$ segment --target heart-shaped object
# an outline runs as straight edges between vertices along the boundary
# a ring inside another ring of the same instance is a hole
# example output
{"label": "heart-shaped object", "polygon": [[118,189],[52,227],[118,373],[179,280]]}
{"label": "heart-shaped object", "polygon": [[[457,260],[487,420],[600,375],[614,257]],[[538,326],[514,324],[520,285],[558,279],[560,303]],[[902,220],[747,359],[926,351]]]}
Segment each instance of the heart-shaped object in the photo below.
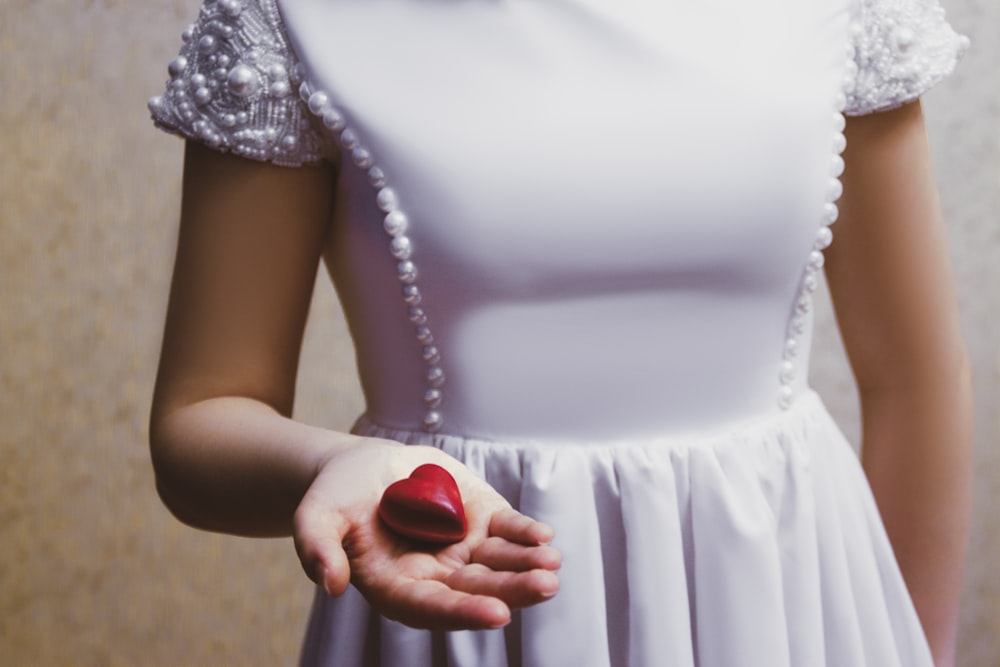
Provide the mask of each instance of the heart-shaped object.
{"label": "heart-shaped object", "polygon": [[453,477],[443,468],[435,464],[423,464],[415,469],[408,478],[397,481],[388,487],[380,500],[378,512],[385,524],[396,533],[420,541],[447,544],[457,542],[464,538],[467,528],[464,508],[458,487]]}

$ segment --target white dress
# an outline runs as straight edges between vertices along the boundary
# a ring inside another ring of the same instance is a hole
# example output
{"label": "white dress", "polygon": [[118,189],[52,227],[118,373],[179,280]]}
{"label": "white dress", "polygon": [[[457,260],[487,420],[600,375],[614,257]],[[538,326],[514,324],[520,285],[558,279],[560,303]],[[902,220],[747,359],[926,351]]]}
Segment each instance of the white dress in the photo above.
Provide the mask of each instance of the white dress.
{"label": "white dress", "polygon": [[338,600],[317,595],[301,656],[304,665],[467,666],[931,667],[930,654],[857,458],[806,381],[812,322],[811,301],[841,194],[844,114],[868,113],[911,101],[949,72],[967,45],[930,0],[207,0],[171,67],[167,91],[149,103],[157,125],[222,150],[294,167],[342,153],[335,218],[326,258],[352,331],[367,408],[355,432],[439,447],[463,461],[523,512],[553,525],[564,560],[557,597],[519,613],[505,630],[430,634],[377,617],[354,588]]}

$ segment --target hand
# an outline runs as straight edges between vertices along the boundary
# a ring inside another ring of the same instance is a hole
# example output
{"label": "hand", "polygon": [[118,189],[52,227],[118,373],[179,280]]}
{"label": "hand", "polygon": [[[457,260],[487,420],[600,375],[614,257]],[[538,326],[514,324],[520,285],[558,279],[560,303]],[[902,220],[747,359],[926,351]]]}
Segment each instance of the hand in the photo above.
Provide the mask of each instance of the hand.
{"label": "hand", "polygon": [[[367,438],[356,446],[326,459],[296,511],[293,530],[297,552],[307,575],[332,595],[341,595],[351,581],[379,614],[414,627],[441,630],[496,628],[509,622],[511,609],[532,605],[552,597],[558,589],[557,571],[562,560],[559,552],[547,544],[552,540],[552,529],[515,511],[498,493],[454,459],[435,448],[403,445],[385,440]],[[377,517],[377,505],[385,488],[424,463],[435,463],[447,469],[455,478],[463,498],[469,531],[462,541],[436,550],[403,538],[388,530]]]}

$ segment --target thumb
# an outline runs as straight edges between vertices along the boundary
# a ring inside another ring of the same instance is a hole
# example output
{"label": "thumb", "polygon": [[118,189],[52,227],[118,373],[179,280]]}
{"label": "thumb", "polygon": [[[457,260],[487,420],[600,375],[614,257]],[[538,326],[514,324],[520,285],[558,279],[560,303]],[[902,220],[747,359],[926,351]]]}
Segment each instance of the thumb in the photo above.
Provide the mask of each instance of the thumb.
{"label": "thumb", "polygon": [[343,541],[348,532],[350,524],[341,513],[322,505],[307,493],[295,513],[293,524],[293,532],[295,547],[301,564],[307,576],[332,596],[338,596],[344,593],[350,581],[350,567],[346,552],[343,547]]}

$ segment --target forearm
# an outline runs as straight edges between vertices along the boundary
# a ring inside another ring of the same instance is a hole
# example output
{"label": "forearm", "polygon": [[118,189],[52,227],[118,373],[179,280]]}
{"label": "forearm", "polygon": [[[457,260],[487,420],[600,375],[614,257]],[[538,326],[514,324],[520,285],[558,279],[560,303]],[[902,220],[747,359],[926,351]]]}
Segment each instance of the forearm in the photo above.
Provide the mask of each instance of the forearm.
{"label": "forearm", "polygon": [[362,438],[305,425],[283,416],[263,402],[242,397],[219,397],[177,407],[163,415],[155,415],[151,425],[151,448],[158,490],[165,504],[181,521],[202,529],[252,536],[278,536],[291,534],[293,513],[322,463],[334,454],[364,443]]}
{"label": "forearm", "polygon": [[966,549],[970,503],[971,393],[967,367],[963,364],[935,382],[904,388],[861,391],[864,423],[862,460],[896,555],[939,667],[953,665],[959,597]]}

